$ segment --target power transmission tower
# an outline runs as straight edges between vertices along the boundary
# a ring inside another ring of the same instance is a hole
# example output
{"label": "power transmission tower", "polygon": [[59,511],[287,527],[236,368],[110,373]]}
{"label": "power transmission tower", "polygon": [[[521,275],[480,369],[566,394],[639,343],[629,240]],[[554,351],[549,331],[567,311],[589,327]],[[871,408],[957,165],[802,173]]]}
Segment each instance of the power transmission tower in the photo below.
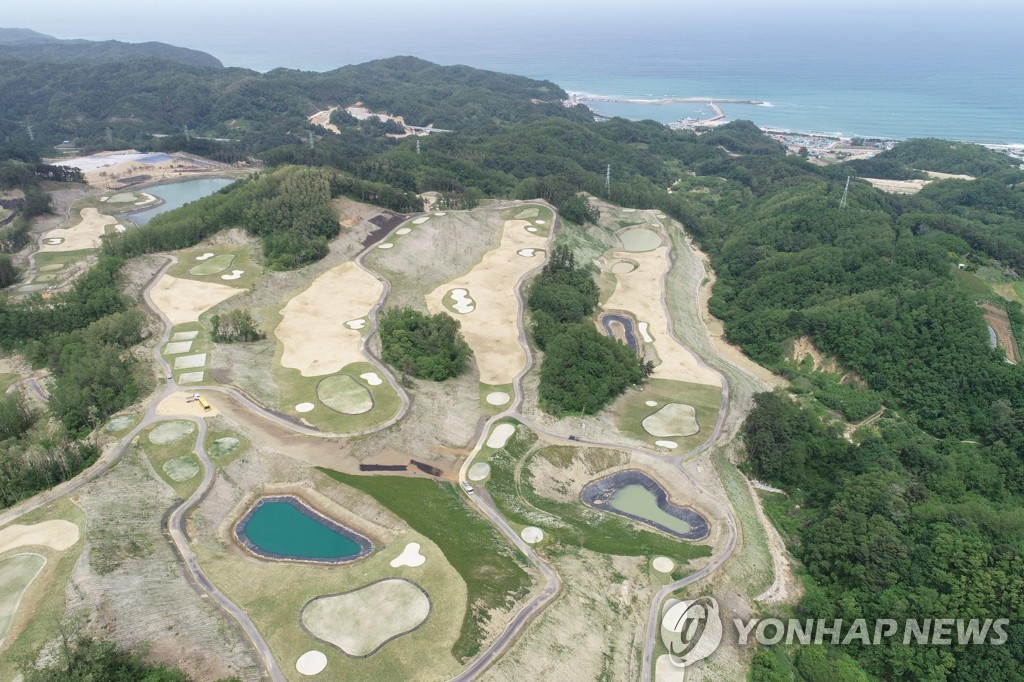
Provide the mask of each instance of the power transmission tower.
{"label": "power transmission tower", "polygon": [[184,133],[187,141],[190,141],[191,139],[189,128],[186,124],[184,127]]}
{"label": "power transmission tower", "polygon": [[610,178],[611,166],[612,165],[608,164],[606,172],[606,183],[605,181],[606,198],[610,200]]}
{"label": "power transmission tower", "polygon": [[839,208],[840,210],[844,209],[847,205],[847,201],[850,181],[851,177],[848,176],[843,194],[840,203]]}
{"label": "power transmission tower", "polygon": [[421,152],[420,145],[420,141],[418,138],[416,141],[416,153],[418,156]]}
{"label": "power transmission tower", "polygon": [[308,142],[310,149],[314,149],[315,145],[315,140],[313,131],[309,131],[308,136]]}
{"label": "power transmission tower", "polygon": [[27,128],[28,134],[30,138],[30,139],[33,143],[35,140],[34,133],[33,129],[31,125],[28,125]]}
{"label": "power transmission tower", "polygon": [[108,125],[105,130],[106,138],[109,146],[113,144],[112,130]]}

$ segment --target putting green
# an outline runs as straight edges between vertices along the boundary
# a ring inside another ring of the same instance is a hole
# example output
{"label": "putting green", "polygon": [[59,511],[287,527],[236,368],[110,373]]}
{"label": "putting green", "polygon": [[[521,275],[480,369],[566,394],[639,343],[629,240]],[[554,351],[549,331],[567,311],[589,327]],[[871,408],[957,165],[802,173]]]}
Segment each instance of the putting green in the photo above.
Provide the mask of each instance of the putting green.
{"label": "putting green", "polygon": [[162,467],[167,476],[176,482],[182,482],[190,479],[199,473],[200,469],[199,465],[195,458],[191,455],[186,455],[169,460],[164,463]]}
{"label": "putting green", "polygon": [[165,445],[177,441],[194,432],[196,428],[195,423],[188,421],[170,421],[162,424],[153,429],[149,435],[150,442],[157,445]]}
{"label": "putting green", "polygon": [[43,265],[37,269],[41,272],[51,272],[56,271],[62,269],[65,265],[62,263],[55,263],[53,264]]}
{"label": "putting green", "polygon": [[55,280],[57,276],[56,274],[40,274],[34,278],[33,282],[49,282]]}
{"label": "putting green", "polygon": [[130,415],[124,415],[110,420],[105,427],[109,432],[116,432],[125,430],[131,427],[135,421],[135,417]]}
{"label": "putting green", "polygon": [[208,449],[209,454],[214,457],[222,457],[230,455],[240,447],[240,440],[233,437],[223,437],[213,441],[210,445]]}
{"label": "putting green", "polygon": [[210,275],[219,273],[227,269],[235,258],[235,254],[219,254],[192,267],[189,271],[190,274],[200,276]]}
{"label": "putting green", "polygon": [[15,555],[0,561],[0,643],[2,643],[11,627],[15,614],[28,587],[39,574],[46,563],[46,559],[41,555],[29,553]]}
{"label": "putting green", "polygon": [[646,228],[632,228],[623,232],[618,235],[626,251],[633,252],[644,252],[654,250],[662,245],[662,240],[658,233]]}
{"label": "putting green", "polygon": [[374,405],[373,399],[368,389],[359,383],[352,377],[346,374],[328,376],[318,383],[317,392],[319,400],[332,409],[344,414],[355,415],[366,413],[372,409]]}
{"label": "putting green", "polygon": [[402,579],[385,579],[344,594],[314,598],[304,607],[301,614],[301,623],[313,636],[336,647],[349,656],[364,657],[371,655],[389,641],[419,627],[429,616],[431,608],[430,598],[418,584]]}
{"label": "putting green", "polygon": [[130,192],[120,193],[110,196],[107,200],[108,203],[129,203],[137,201],[135,194]]}
{"label": "putting green", "polygon": [[700,430],[696,419],[695,408],[689,405],[678,403],[669,403],[643,420],[642,425],[645,431],[657,438],[694,435]]}
{"label": "putting green", "polygon": [[539,214],[539,209],[535,207],[527,208],[514,215],[516,219],[530,219],[537,218]]}

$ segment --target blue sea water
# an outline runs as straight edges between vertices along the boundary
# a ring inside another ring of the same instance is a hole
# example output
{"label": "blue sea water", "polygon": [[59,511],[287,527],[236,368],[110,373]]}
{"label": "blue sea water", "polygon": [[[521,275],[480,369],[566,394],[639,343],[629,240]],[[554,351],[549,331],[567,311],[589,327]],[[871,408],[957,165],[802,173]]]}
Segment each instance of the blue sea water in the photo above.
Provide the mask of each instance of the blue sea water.
{"label": "blue sea water", "polygon": [[[197,14],[168,16],[150,26],[109,16],[89,34],[88,24],[67,15],[68,24],[31,27],[63,37],[114,38],[125,40],[158,40],[209,51],[227,64],[265,71],[278,67],[323,71],[376,58],[406,53],[445,64],[464,64],[554,81],[566,90],[619,97],[703,97],[765,100],[766,106],[722,104],[728,119],[747,118],[760,125],[784,129],[901,138],[929,136],[998,143],[1024,143],[1024,3],[1001,0],[977,0],[969,4],[946,0],[865,0],[859,4],[790,1],[760,5],[717,3],[711,8],[695,9],[692,3],[640,0],[629,3],[601,0],[563,5],[526,0],[490,7],[448,2],[391,4],[379,7],[295,0],[286,7],[277,3],[254,16],[218,10],[214,4]],[[667,122],[699,113],[694,105],[613,105],[593,104],[602,113]]]}

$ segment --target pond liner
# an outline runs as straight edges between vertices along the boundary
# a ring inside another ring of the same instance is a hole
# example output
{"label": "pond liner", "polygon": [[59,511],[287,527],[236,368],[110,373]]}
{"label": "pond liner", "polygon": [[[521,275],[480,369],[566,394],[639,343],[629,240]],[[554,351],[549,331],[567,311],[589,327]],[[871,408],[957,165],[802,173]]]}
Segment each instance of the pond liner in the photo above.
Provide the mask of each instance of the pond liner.
{"label": "pond liner", "polygon": [[[656,481],[643,472],[635,469],[627,469],[588,483],[581,491],[580,498],[583,503],[591,508],[626,517],[643,524],[650,526],[675,537],[686,540],[701,540],[709,534],[709,526],[706,518],[692,509],[671,504],[663,487]],[[634,484],[641,485],[655,495],[657,505],[662,511],[683,521],[690,525],[690,532],[680,533],[651,520],[611,507],[609,501],[618,490]]]}
{"label": "pond liner", "polygon": [[[247,550],[259,558],[293,562],[323,564],[345,564],[354,562],[368,555],[373,549],[371,541],[364,536],[342,525],[316,510],[298,498],[290,495],[263,496],[255,502],[235,526],[234,533],[236,540]],[[350,540],[359,546],[360,550],[355,556],[331,558],[308,557],[275,553],[261,548],[251,541],[245,531],[246,526],[256,512],[266,503],[282,502],[291,505],[300,513]]]}

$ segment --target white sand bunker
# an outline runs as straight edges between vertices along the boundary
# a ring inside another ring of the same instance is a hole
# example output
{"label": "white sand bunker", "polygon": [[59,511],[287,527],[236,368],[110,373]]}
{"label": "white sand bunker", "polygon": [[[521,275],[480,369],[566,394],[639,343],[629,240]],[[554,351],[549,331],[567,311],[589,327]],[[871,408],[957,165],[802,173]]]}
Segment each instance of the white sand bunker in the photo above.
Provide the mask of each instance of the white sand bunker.
{"label": "white sand bunker", "polygon": [[200,354],[197,354],[179,357],[175,359],[174,368],[175,370],[184,369],[192,369],[202,367],[204,367],[206,363],[206,356],[205,352]]}
{"label": "white sand bunker", "polygon": [[197,426],[191,421],[180,421],[174,421],[166,422],[157,426],[150,432],[149,437],[150,442],[157,445],[163,445],[175,442],[193,433]]}
{"label": "white sand bunker", "polygon": [[396,230],[394,234],[401,235],[405,235],[411,233],[412,229],[407,227],[403,227]]}
{"label": "white sand bunker", "polygon": [[74,545],[79,539],[79,529],[77,525],[68,521],[58,519],[27,525],[13,524],[0,529],[0,554],[16,548],[35,545],[48,547],[58,551],[63,551]]}
{"label": "white sand bunker", "polygon": [[196,257],[197,262],[198,261],[204,261],[214,257],[216,255],[215,254],[211,252],[208,252]]}
{"label": "white sand bunker", "polygon": [[424,217],[416,218],[411,222],[415,225],[421,225],[427,222],[430,218],[429,216],[422,216]]}
{"label": "white sand bunker", "polygon": [[531,226],[525,228],[527,232],[534,233],[535,233],[539,230],[535,227]]}
{"label": "white sand bunker", "polygon": [[659,219],[665,219],[667,215],[661,214],[660,213],[655,216]]}
{"label": "white sand bunker", "polygon": [[625,274],[631,272],[636,269],[636,265],[628,261],[618,261],[612,265],[611,270],[612,274]]}
{"label": "white sand bunker", "polygon": [[531,258],[535,256],[536,249],[530,248],[525,248],[517,251],[517,254],[523,257]]}
{"label": "white sand bunker", "polygon": [[395,568],[402,567],[417,567],[423,565],[427,559],[420,551],[421,547],[420,543],[412,542],[407,544],[401,554],[390,562],[391,567]]}
{"label": "white sand bunker", "polygon": [[444,212],[437,212],[433,215],[440,216],[444,216],[447,214]]}
{"label": "white sand bunker", "polygon": [[674,567],[674,562],[670,559],[663,556],[658,556],[652,562],[652,567],[657,571],[663,573],[670,573]]}
{"label": "white sand bunker", "polygon": [[166,355],[172,355],[190,352],[193,341],[188,340],[186,341],[178,341],[170,342],[165,345],[163,353]]}
{"label": "white sand bunker", "polygon": [[419,585],[403,579],[385,579],[348,593],[316,598],[304,607],[301,614],[301,623],[313,636],[337,647],[344,653],[351,656],[364,657],[374,653],[387,642],[419,627],[430,614],[431,604],[427,595]]}
{"label": "white sand bunker", "polygon": [[180,457],[174,458],[164,463],[162,469],[172,481],[181,482],[191,479],[199,473],[200,469],[198,462],[190,455],[185,455]]}
{"label": "white sand bunker", "polygon": [[643,428],[651,435],[657,437],[689,436],[696,434],[699,430],[695,414],[695,409],[689,405],[678,403],[668,403],[658,411],[645,418],[642,423]]}
{"label": "white sand bunker", "polygon": [[638,329],[644,341],[648,343],[653,343],[654,339],[649,332],[649,324],[646,322],[638,322]]}
{"label": "white sand bunker", "polygon": [[44,243],[48,245],[58,245],[64,242],[64,238],[44,238]]}
{"label": "white sand bunker", "polygon": [[126,231],[126,227],[120,224],[118,224],[114,226],[114,228],[115,232],[120,233],[122,233]]}
{"label": "white sand bunker", "polygon": [[198,331],[187,331],[183,332],[178,332],[173,335],[171,339],[173,341],[194,340],[198,335]]}
{"label": "white sand bunker", "polygon": [[546,221],[544,220],[536,220],[533,222],[537,225],[542,225],[546,224]]}
{"label": "white sand bunker", "polygon": [[165,274],[154,287],[151,292],[151,297],[154,303],[168,318],[173,326],[198,321],[200,315],[214,305],[240,293],[242,289],[216,283],[177,278]]}
{"label": "white sand bunker", "polygon": [[523,528],[520,534],[523,540],[529,544],[537,544],[543,540],[544,534],[540,528],[533,526],[528,526]]}
{"label": "white sand bunker", "polygon": [[451,307],[457,312],[461,314],[466,314],[472,312],[475,308],[475,301],[469,296],[469,292],[465,289],[457,288],[449,291],[449,295],[452,300]]}
{"label": "white sand bunker", "polygon": [[351,329],[355,330],[359,330],[364,328],[366,324],[366,318],[362,318],[360,319],[352,320],[345,322],[345,326]]}
{"label": "white sand bunker", "polygon": [[499,449],[504,447],[510,438],[515,432],[515,426],[508,423],[503,423],[496,426],[491,433],[486,443],[488,447]]}
{"label": "white sand bunker", "polygon": [[384,242],[386,243],[381,243],[377,245],[377,248],[382,249],[388,249],[393,248],[394,244],[392,243]]}
{"label": "white sand bunker", "polygon": [[306,413],[312,411],[316,405],[310,402],[304,402],[296,405],[295,408],[296,412],[302,413]]}
{"label": "white sand bunker", "polygon": [[507,404],[511,398],[509,393],[497,391],[489,393],[486,397],[486,401],[488,404],[498,406]]}
{"label": "white sand bunker", "polygon": [[316,650],[310,650],[300,656],[297,660],[295,666],[297,671],[301,674],[307,676],[317,675],[325,669],[327,665],[327,658],[324,653]]}
{"label": "white sand bunker", "polygon": [[360,348],[362,335],[359,331],[346,326],[345,322],[366,317],[383,293],[383,283],[375,276],[363,270],[354,261],[347,261],[319,275],[306,290],[291,299],[282,310],[282,320],[274,333],[283,346],[280,362],[283,367],[299,370],[304,377],[329,375],[338,372],[347,365],[366,360]]}
{"label": "white sand bunker", "polygon": [[221,278],[223,280],[236,280],[240,278],[244,274],[244,270],[232,270],[232,274],[222,275]]}
{"label": "white sand bunker", "polygon": [[645,402],[645,405],[649,407],[654,407],[658,405],[657,401],[649,400]]}
{"label": "white sand bunker", "polygon": [[101,202],[107,202],[109,198],[110,197],[102,197],[98,200]]}
{"label": "white sand bunker", "polygon": [[664,440],[658,440],[654,443],[660,447],[668,449],[674,449],[678,447],[678,443],[674,441]]}
{"label": "white sand bunker", "polygon": [[490,465],[485,462],[479,462],[473,464],[469,469],[467,473],[468,478],[473,481],[481,481],[486,479],[490,475],[491,469]]}
{"label": "white sand bunker", "polygon": [[360,378],[366,381],[368,385],[373,386],[377,386],[382,384],[383,382],[381,378],[377,373],[373,372],[369,372],[360,374]]}

